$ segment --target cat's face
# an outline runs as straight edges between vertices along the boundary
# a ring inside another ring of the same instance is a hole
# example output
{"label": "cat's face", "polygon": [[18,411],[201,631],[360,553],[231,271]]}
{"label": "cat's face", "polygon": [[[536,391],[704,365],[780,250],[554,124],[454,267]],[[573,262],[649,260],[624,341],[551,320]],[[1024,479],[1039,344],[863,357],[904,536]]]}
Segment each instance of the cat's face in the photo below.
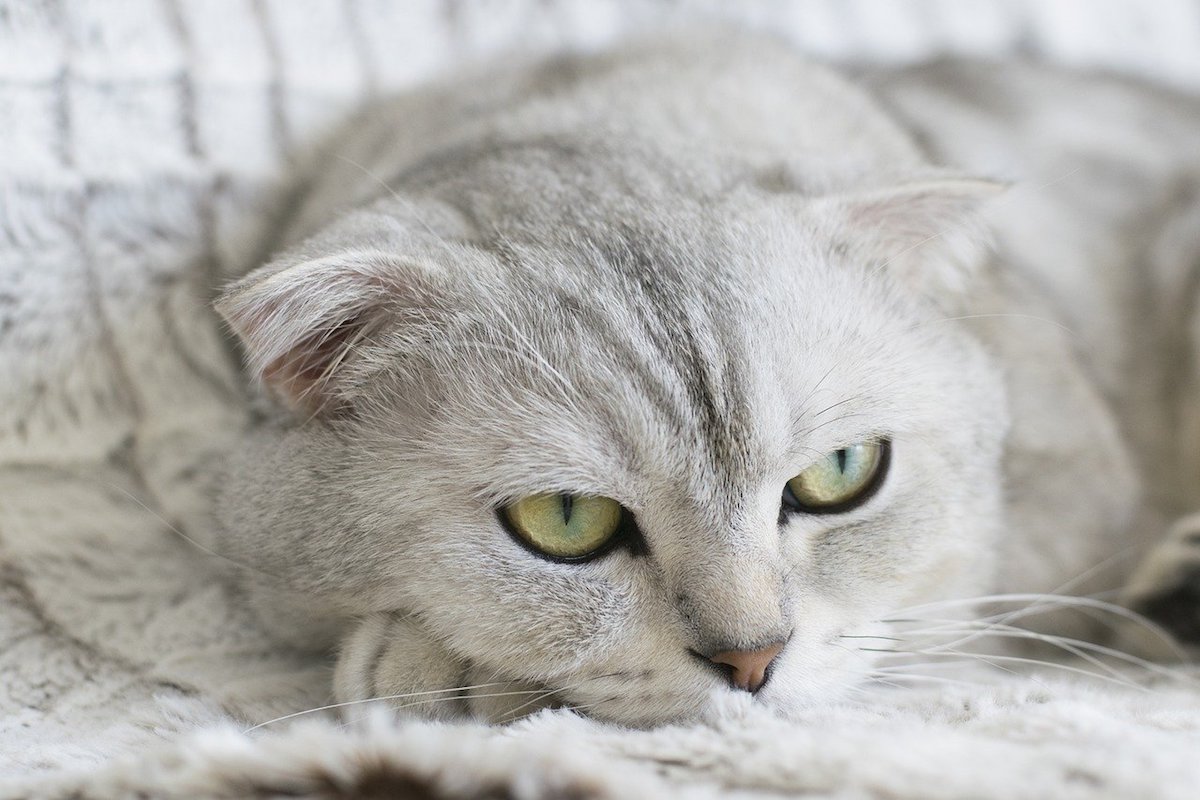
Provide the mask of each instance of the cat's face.
{"label": "cat's face", "polygon": [[[264,513],[262,495],[232,503],[266,539],[300,529],[323,545],[243,544],[238,552],[365,612],[406,615],[402,627],[365,621],[343,649],[342,693],[365,696],[503,680],[547,692],[520,696],[526,711],[552,701],[625,723],[646,724],[699,715],[737,689],[712,654],[782,645],[754,699],[786,712],[836,695],[870,668],[869,640],[842,637],[880,633],[879,620],[907,604],[981,589],[999,516],[999,452],[1005,424],[1001,384],[983,353],[922,291],[948,291],[944,281],[920,281],[853,242],[865,212],[748,195],[711,205],[678,200],[671,208],[557,221],[533,230],[522,220],[468,243],[416,245],[410,233],[382,234],[378,212],[364,213],[322,244],[234,288],[222,305],[267,380],[311,421],[287,431],[286,456],[244,455],[233,481],[296,494]],[[846,471],[830,500],[797,499],[788,482],[834,464]],[[404,670],[444,673],[397,680],[388,660],[433,647],[439,655],[406,662]],[[878,202],[922,206],[920,194],[903,190]],[[388,637],[423,636],[408,649]],[[884,247],[906,247],[898,238],[880,237]],[[566,529],[574,507],[581,530]]]}

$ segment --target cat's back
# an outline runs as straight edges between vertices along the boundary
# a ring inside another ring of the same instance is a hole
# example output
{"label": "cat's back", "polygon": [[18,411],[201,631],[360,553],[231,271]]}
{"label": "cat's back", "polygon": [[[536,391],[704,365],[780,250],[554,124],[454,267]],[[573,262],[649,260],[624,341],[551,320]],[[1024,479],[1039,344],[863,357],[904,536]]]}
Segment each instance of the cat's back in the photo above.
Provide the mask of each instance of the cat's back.
{"label": "cat's back", "polygon": [[1145,178],[1157,179],[1184,166],[1194,171],[1199,165],[1195,137],[1200,124],[1200,98],[1128,77],[1083,71],[1020,60],[997,62],[966,59],[945,59],[904,68],[876,68],[860,72],[861,83],[897,117],[907,129],[917,134],[926,150],[948,164],[971,164],[992,173],[1021,177],[1047,162],[1090,158],[1094,168],[1112,168],[1121,163]]}
{"label": "cat's back", "polygon": [[[1027,355],[1012,361],[1014,373],[1050,373],[1062,366],[1039,356],[1042,342],[1065,333],[1076,362],[1098,386],[1140,458],[1152,504],[1169,509],[1192,507],[1200,466],[1196,455],[1200,422],[1181,388],[1192,380],[1200,280],[1200,98],[1127,78],[1087,74],[1045,65],[948,60],[901,70],[879,70],[863,74],[863,80],[936,162],[1013,182],[1007,194],[994,202],[988,212],[996,237],[999,280],[1025,288],[1005,297],[990,296],[970,311],[1001,314],[978,324],[998,346],[1025,339]],[[1029,391],[1025,394],[1040,398],[1042,420],[1056,420],[1055,392]]]}
{"label": "cat's back", "polygon": [[[1111,346],[1128,331],[1103,328],[1130,308],[1132,296],[1149,288],[1175,294],[1189,267],[1183,253],[1151,254],[1157,234],[1172,235],[1171,227],[1191,228],[1193,244],[1200,248],[1200,226],[1179,224],[1200,207],[1200,98],[1122,77],[1087,74],[1046,65],[947,60],[905,69],[872,71],[863,76],[864,82],[917,140],[933,162],[1011,182],[1011,191],[989,209],[1004,257],[1035,276],[1061,308],[1066,323],[1082,328],[1086,340]],[[1174,249],[1188,249],[1181,240]]]}

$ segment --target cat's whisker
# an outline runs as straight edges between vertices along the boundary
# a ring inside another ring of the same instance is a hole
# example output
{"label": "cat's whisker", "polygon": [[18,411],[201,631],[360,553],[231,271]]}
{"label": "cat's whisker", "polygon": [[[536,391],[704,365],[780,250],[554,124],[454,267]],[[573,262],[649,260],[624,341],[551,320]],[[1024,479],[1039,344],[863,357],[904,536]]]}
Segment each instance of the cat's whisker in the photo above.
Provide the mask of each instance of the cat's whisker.
{"label": "cat's whisker", "polygon": [[[1084,596],[1060,595],[1028,592],[1030,593],[999,593],[946,599],[927,602],[897,609],[892,612],[891,617],[930,610],[967,607],[989,603],[1024,603],[1045,602],[1054,604],[1099,606],[1112,611],[1113,604],[1093,600]],[[1120,606],[1121,611],[1128,611]]]}
{"label": "cat's whisker", "polygon": [[[440,702],[478,698],[523,697],[533,694],[548,697],[557,693],[569,691],[585,684],[589,681],[620,675],[620,671],[611,673],[589,676],[568,685],[548,690],[544,687],[534,689],[466,695],[456,695],[452,697],[439,697],[388,707],[392,711],[400,711],[407,708]],[[508,684],[513,681],[502,681],[495,683],[421,693],[414,693],[392,697],[378,697],[338,704],[326,708],[332,708],[369,703],[433,693],[443,693],[449,691],[468,691],[474,688],[485,688],[491,686]],[[361,717],[354,720],[348,720],[339,727],[343,728],[362,719]],[[502,724],[512,720],[505,719]]]}
{"label": "cat's whisker", "polygon": [[561,693],[576,689],[591,681],[620,676],[622,671],[616,671],[605,673],[583,677],[579,680],[557,688],[531,690],[542,693],[538,696],[530,699],[514,709],[509,710],[497,724],[507,724],[515,720],[520,716],[519,712],[530,706],[535,705],[545,699]]}
{"label": "cat's whisker", "polygon": [[860,395],[851,395],[827,406],[821,410],[811,415],[811,419],[818,419],[826,413],[849,403],[860,401],[863,397]]}
{"label": "cat's whisker", "polygon": [[803,432],[803,436],[807,437],[824,427],[853,419],[866,417],[870,416],[864,413],[854,412],[845,414],[805,428]]}
{"label": "cat's whisker", "polygon": [[[1023,602],[1032,605],[1019,611],[1025,612],[1025,616],[1064,608],[1089,609],[1109,614],[1145,628],[1166,643],[1181,660],[1185,660],[1186,656],[1169,632],[1156,623],[1142,615],[1123,606],[1089,597],[1032,593],[1010,593],[986,595],[932,602],[913,606],[895,611],[891,617],[877,621],[890,624],[897,624],[905,622],[921,622],[920,618],[907,621],[902,615],[928,610],[932,611],[977,606],[985,604],[1012,603]],[[1015,612],[1003,612],[999,617]]]}
{"label": "cat's whisker", "polygon": [[[1089,643],[1079,642],[1082,646],[1078,646],[1061,637],[1039,636],[1032,632],[1014,628],[1005,630],[995,624],[982,628],[968,628],[971,634],[944,645],[935,645],[936,648],[944,648],[948,650],[961,647],[964,642],[969,642],[981,637],[1014,638],[1028,641],[1034,640],[1052,645],[1081,659],[1115,677],[1123,679],[1127,677],[1114,667],[1105,663],[1088,652]],[[949,630],[950,633],[960,632],[961,628]]]}
{"label": "cat's whisker", "polygon": [[892,650],[873,648],[859,648],[868,652],[873,652],[928,656],[933,657],[947,656],[968,660],[980,661],[1014,675],[1029,678],[1036,681],[1037,676],[1019,673],[996,662],[1033,665],[1060,670],[1112,683],[1143,692],[1152,693],[1152,689],[1127,680],[1117,678],[1059,662],[1009,655],[979,654],[960,650],[932,649]]}
{"label": "cat's whisker", "polygon": [[810,415],[808,409],[808,404],[812,401],[827,379],[830,377],[840,364],[836,360],[833,364],[812,387],[802,404],[803,412],[797,416],[801,418],[808,418]]}
{"label": "cat's whisker", "polygon": [[925,675],[913,673],[887,672],[882,674],[887,680],[881,680],[881,675],[877,673],[868,673],[865,677],[872,682],[876,682],[902,689],[906,687],[894,681],[908,681],[959,687],[980,687],[980,682],[970,681],[942,676]]}
{"label": "cat's whisker", "polygon": [[896,641],[903,641],[903,639],[899,637],[878,635],[870,635],[860,634],[856,635],[850,634],[842,634],[837,638],[846,639],[874,639]]}
{"label": "cat's whisker", "polygon": [[[544,697],[548,697],[553,695],[571,691],[580,687],[592,680],[597,680],[623,676],[626,672],[618,670],[613,672],[599,674],[585,677],[581,680],[556,689],[547,691]],[[519,711],[543,698],[536,698],[509,712],[501,723],[505,724],[515,720]],[[614,695],[611,699],[615,699],[621,695]],[[576,707],[569,704],[564,704],[568,707]]]}
{"label": "cat's whisker", "polygon": [[[983,663],[994,669],[1007,673],[1016,677],[1023,677],[1044,688],[1049,688],[1035,675],[1027,673],[1023,674],[1013,669],[996,662],[1005,658],[998,659],[994,656],[960,651],[949,651],[947,652],[928,652],[923,654],[932,657],[952,658],[957,660],[950,662],[957,667],[962,667],[973,662],[978,663]],[[903,668],[908,667],[908,664],[894,665]]]}
{"label": "cat's whisker", "polygon": [[566,709],[575,712],[583,711],[610,702],[620,699],[621,695],[613,695],[589,703],[579,704],[568,704],[563,707]]}
{"label": "cat's whisker", "polygon": [[[456,695],[452,697],[437,697],[394,706],[389,706],[387,711],[396,712],[409,708],[445,702],[467,700],[465,696]],[[504,692],[485,693],[472,695],[473,698],[497,698],[515,696],[526,696],[530,694],[536,694],[545,691],[544,689],[535,689],[533,690],[515,690]],[[357,717],[346,721],[337,726],[342,729],[361,721],[366,717]],[[370,698],[368,699],[345,704],[349,705],[374,702],[390,698]]]}
{"label": "cat's whisker", "polygon": [[963,663],[949,660],[942,660],[940,661],[910,662],[891,665],[883,665],[874,667],[872,671],[881,672],[901,672],[912,669],[961,669],[964,665]]}
{"label": "cat's whisker", "polygon": [[[248,734],[260,728],[280,722],[311,714],[362,704],[410,698],[422,696],[441,695],[452,692],[463,692],[481,688],[488,688],[510,683],[510,681],[495,681],[487,683],[477,684],[470,686],[462,686],[383,696],[372,697],[358,700],[335,703],[291,713],[257,724],[242,731],[243,734]],[[456,695],[454,699],[461,699]]]}
{"label": "cat's whisker", "polygon": [[[799,441],[806,439],[811,433],[826,424],[830,424],[861,416],[857,414],[846,414],[813,427],[811,423],[815,422],[828,412],[851,403],[862,402],[863,395],[851,395],[829,405],[815,413],[810,413],[807,409],[797,416],[795,423],[791,427],[795,438]],[[825,457],[829,453],[809,447],[801,446],[800,450],[811,455],[814,460]]]}
{"label": "cat's whisker", "polygon": [[[945,620],[947,627],[937,627],[922,631],[905,632],[911,636],[920,637],[946,633],[953,634],[963,632],[964,628],[976,637],[986,637],[1009,638],[1044,643],[1064,650],[1105,669],[1112,669],[1111,665],[1106,665],[1092,654],[1108,657],[1157,675],[1193,685],[1200,685],[1199,681],[1183,672],[1118,649],[1092,642],[1063,636],[1032,631],[999,623],[968,623],[964,626],[962,621]],[[961,646],[962,641],[970,641],[970,638],[948,643],[952,647]]]}
{"label": "cat's whisker", "polygon": [[[1060,585],[1047,594],[1051,596],[1057,596],[1067,594],[1080,585],[1117,563],[1128,558],[1136,553],[1138,549],[1135,545],[1131,545],[1104,559]],[[1001,623],[1009,623],[1035,613],[1044,606],[1045,601],[1037,601],[1024,609],[1016,609],[997,621]]]}
{"label": "cat's whisker", "polygon": [[501,720],[497,724],[507,724],[514,721],[520,717],[520,712],[529,707],[537,704],[544,700],[553,696],[563,690],[556,689],[546,691],[538,696],[530,699],[515,708],[508,711]]}

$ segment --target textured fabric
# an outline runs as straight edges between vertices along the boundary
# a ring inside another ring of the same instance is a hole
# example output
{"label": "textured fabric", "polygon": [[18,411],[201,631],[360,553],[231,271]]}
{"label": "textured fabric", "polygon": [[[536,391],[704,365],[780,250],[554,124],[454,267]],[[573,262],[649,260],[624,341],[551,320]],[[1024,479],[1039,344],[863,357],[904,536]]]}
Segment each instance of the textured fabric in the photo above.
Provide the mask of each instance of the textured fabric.
{"label": "textured fabric", "polygon": [[778,30],[818,56],[908,60],[948,50],[993,55],[1030,51],[1072,64],[1101,65],[1200,89],[1200,3],[1178,0],[1147,3],[1089,0],[853,0],[721,2],[364,0],[69,0],[0,4],[0,796],[128,795],[245,796],[251,789],[335,797],[341,780],[429,782],[450,797],[491,789],[524,796],[661,794],[684,786],[701,798],[735,787],[748,791],[891,796],[1193,796],[1200,779],[1200,692],[1173,687],[1137,689],[1011,680],[970,688],[889,695],[864,706],[821,711],[799,726],[733,707],[723,727],[625,733],[553,713],[504,731],[381,722],[347,731],[330,721],[287,733],[282,722],[243,736],[240,727],[326,702],[327,668],[269,645],[216,574],[222,563],[187,538],[203,498],[193,477],[244,422],[244,404],[233,360],[207,303],[215,286],[248,264],[271,221],[289,170],[327,127],[379,92],[415,83],[470,60],[511,51],[596,47],[626,33],[720,18]]}

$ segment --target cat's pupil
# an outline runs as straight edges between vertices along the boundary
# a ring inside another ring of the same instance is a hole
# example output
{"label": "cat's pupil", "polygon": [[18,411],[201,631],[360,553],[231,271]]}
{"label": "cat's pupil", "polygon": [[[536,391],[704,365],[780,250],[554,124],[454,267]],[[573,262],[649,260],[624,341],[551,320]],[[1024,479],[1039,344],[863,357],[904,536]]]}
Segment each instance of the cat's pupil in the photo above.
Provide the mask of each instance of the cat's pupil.
{"label": "cat's pupil", "polygon": [[836,452],[836,456],[839,472],[844,474],[846,470],[847,456],[847,449],[841,449]]}
{"label": "cat's pupil", "polygon": [[561,501],[563,519],[565,524],[569,524],[571,519],[573,503],[573,497],[567,493],[559,496]]}

